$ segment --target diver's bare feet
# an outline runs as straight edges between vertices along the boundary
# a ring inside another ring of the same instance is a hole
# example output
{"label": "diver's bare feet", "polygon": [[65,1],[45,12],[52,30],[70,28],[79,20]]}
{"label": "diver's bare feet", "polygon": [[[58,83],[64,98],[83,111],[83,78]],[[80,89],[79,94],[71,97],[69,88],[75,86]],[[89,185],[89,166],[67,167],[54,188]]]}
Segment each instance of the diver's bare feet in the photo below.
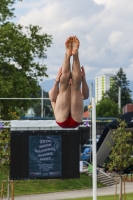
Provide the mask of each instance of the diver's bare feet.
{"label": "diver's bare feet", "polygon": [[68,56],[72,56],[72,47],[73,37],[69,37],[66,41],[65,43],[66,49],[66,53]]}
{"label": "diver's bare feet", "polygon": [[75,36],[73,36],[72,50],[72,55],[77,55],[78,53],[79,45],[80,43],[77,37]]}

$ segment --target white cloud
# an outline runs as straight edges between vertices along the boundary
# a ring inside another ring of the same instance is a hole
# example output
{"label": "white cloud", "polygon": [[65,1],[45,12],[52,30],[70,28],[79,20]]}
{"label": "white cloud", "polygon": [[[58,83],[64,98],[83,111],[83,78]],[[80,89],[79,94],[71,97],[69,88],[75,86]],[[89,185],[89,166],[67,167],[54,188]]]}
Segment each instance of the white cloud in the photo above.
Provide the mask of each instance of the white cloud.
{"label": "white cloud", "polygon": [[[93,0],[95,3],[100,4],[104,4],[108,2],[105,0]],[[109,3],[109,0],[108,1]]]}
{"label": "white cloud", "polygon": [[120,69],[114,68],[108,68],[110,69],[106,68],[102,68],[101,70],[100,68],[98,72],[97,70],[96,76],[100,76],[106,74],[116,74],[116,72]]}
{"label": "white cloud", "polygon": [[113,31],[113,33],[109,36],[109,40],[110,44],[114,46],[118,45],[122,42],[123,38],[123,33],[119,31]]}
{"label": "white cloud", "polygon": [[133,68],[132,56],[133,54],[132,48],[133,46],[133,36],[132,38],[133,28],[132,24],[133,18],[133,0],[119,0],[115,1],[111,0],[85,0],[81,2],[81,0],[76,0],[70,1],[66,0],[60,1],[62,0],[25,0],[16,4],[16,13],[17,17],[16,21],[24,25],[30,25],[28,24],[38,25],[42,27],[42,31],[53,36],[53,43],[46,53],[48,57],[45,61],[48,67],[49,79],[55,77],[56,73],[58,69],[62,64],[65,50],[64,43],[67,37],[71,35],[76,35],[80,40],[80,47],[79,52],[81,65],[85,66],[86,70],[87,78],[94,79],[96,75],[101,75],[105,73],[116,73],[121,66],[127,75],[128,79],[132,80],[131,72]]}
{"label": "white cloud", "polygon": [[127,70],[129,80],[132,80],[133,82],[133,74],[132,76],[133,72],[133,56],[132,58],[129,62],[129,68]]}

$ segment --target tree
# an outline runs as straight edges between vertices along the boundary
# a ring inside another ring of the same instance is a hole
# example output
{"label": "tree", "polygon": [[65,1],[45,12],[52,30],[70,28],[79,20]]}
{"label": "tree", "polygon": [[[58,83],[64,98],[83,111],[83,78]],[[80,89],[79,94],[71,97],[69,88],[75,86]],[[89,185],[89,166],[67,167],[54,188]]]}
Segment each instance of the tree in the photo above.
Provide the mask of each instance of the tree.
{"label": "tree", "polygon": [[[14,8],[12,8],[12,5],[17,1],[15,0],[0,0],[0,22],[3,22],[14,17],[14,12],[13,14]],[[21,1],[23,0],[18,0]]]}
{"label": "tree", "polygon": [[[0,129],[0,168],[4,171],[9,172],[10,166],[10,130],[11,129],[7,128],[2,129],[4,130]],[[8,118],[11,120],[18,120],[19,118],[19,117],[16,112],[13,112],[9,110],[8,114]]]}
{"label": "tree", "polygon": [[[45,100],[47,99],[43,100],[43,104],[44,114],[45,117],[54,117],[54,115],[50,100]],[[33,109],[36,117],[41,116],[41,101],[40,100],[35,102],[34,103],[32,106]],[[49,97],[48,92],[43,91],[43,96],[44,98],[48,98]],[[42,88],[39,92],[39,96],[41,97],[42,93]]]}
{"label": "tree", "polygon": [[[132,132],[129,132],[124,129],[127,127],[127,124],[123,121],[119,119],[118,118],[118,122],[119,124],[116,130],[113,131],[112,140],[114,141],[115,145],[111,147],[110,143],[107,144],[110,146],[111,153],[109,157],[110,157],[110,161],[107,166],[108,167],[110,171],[112,171],[116,168],[118,172],[120,175],[120,184],[121,184],[120,188],[122,189],[122,172],[123,170],[133,164],[133,158],[131,158],[132,153],[133,151],[133,147],[130,141],[132,138]],[[122,190],[120,192],[120,200],[122,200]]]}
{"label": "tree", "polygon": [[9,129],[5,129],[2,131],[0,131],[0,168],[4,171],[9,171],[10,159],[10,133]]}
{"label": "tree", "polygon": [[[0,8],[1,13],[0,28],[0,98],[22,98],[38,97],[38,91],[40,90],[40,86],[38,84],[39,79],[41,80],[42,77],[47,76],[46,71],[47,70],[46,66],[39,63],[39,59],[42,59],[44,56],[44,54],[50,46],[52,42],[52,36],[45,33],[42,34],[40,33],[41,29],[39,26],[35,26],[29,25],[28,27],[24,27],[18,24],[17,25],[6,20],[13,16],[13,9],[8,9],[16,0],[2,0],[3,3]],[[34,102],[27,100],[0,100],[1,114],[3,119],[7,119],[8,109],[16,110],[18,108],[23,108],[25,111]]]}
{"label": "tree", "polygon": [[[43,105],[44,113],[44,117],[54,117],[53,111],[51,107],[51,106],[48,105],[44,103]],[[33,105],[33,109],[35,114],[35,117],[41,116],[41,103],[39,102]]]}
{"label": "tree", "polygon": [[129,81],[127,79],[126,74],[121,67],[119,70],[113,78],[113,82],[112,85],[109,90],[104,93],[104,97],[107,97],[111,99],[116,103],[118,103],[118,88],[121,87],[121,105],[122,107],[129,103],[132,103],[131,95],[131,91],[128,86],[129,86]]}
{"label": "tree", "polygon": [[84,112],[88,111],[88,106],[86,106],[88,105],[84,106]]}
{"label": "tree", "polygon": [[96,116],[99,117],[118,117],[118,104],[116,103],[112,100],[108,98],[102,98],[102,100],[98,102],[98,104],[96,106]]}

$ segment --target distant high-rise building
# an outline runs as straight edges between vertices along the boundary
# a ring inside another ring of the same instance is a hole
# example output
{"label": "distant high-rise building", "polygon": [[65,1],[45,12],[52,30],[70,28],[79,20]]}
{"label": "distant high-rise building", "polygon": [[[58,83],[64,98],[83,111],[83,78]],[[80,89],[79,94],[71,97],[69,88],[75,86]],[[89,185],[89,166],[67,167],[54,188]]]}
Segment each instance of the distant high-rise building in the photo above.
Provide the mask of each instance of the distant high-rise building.
{"label": "distant high-rise building", "polygon": [[111,86],[113,82],[113,76],[115,75],[111,74],[106,74],[104,75],[95,77],[95,96],[96,102],[97,104],[99,100],[100,101],[102,98],[103,93],[105,93]]}

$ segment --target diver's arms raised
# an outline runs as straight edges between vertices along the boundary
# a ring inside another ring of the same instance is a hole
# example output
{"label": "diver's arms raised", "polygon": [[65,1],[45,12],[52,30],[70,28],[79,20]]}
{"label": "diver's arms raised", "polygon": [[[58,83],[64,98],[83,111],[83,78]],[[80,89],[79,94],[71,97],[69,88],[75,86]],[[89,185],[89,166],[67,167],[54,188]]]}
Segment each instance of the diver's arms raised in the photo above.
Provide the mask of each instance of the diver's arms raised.
{"label": "diver's arms raised", "polygon": [[81,67],[82,83],[82,94],[84,98],[84,100],[88,99],[89,97],[89,88],[86,81],[85,72],[84,67]]}
{"label": "diver's arms raised", "polygon": [[60,79],[62,72],[62,68],[59,69],[61,70],[59,70],[54,83],[53,87],[49,92],[49,97],[51,102],[56,102],[57,97],[59,93],[59,85]]}

